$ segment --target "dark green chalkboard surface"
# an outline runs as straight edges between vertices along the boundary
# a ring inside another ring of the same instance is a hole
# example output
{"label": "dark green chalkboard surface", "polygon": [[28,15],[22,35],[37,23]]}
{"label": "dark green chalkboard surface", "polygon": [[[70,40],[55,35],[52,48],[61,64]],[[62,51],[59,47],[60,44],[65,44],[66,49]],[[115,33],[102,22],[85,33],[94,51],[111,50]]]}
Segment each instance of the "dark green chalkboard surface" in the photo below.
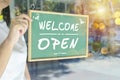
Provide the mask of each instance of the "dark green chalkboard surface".
{"label": "dark green chalkboard surface", "polygon": [[30,61],[41,61],[52,60],[65,59],[76,58],[87,57],[88,49],[88,16],[82,15],[69,14],[61,13],[57,13],[41,11],[35,11],[31,10],[30,12],[30,16],[32,20],[32,21],[30,24],[29,30],[28,45],[28,54],[29,52],[28,59]]}

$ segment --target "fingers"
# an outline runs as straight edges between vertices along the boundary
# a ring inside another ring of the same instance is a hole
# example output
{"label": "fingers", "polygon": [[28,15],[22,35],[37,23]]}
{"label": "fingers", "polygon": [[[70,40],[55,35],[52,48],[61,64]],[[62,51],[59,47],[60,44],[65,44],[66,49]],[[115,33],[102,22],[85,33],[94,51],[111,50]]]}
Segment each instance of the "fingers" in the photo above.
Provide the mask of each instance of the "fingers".
{"label": "fingers", "polygon": [[30,17],[24,14],[22,14],[18,16],[15,18],[27,20],[28,22],[32,22],[31,21]]}
{"label": "fingers", "polygon": [[28,25],[31,20],[27,15],[23,14],[21,15],[16,17],[16,21],[19,25],[19,29],[21,29],[19,31],[22,36],[26,31],[28,29]]}
{"label": "fingers", "polygon": [[26,28],[28,28],[29,25],[27,20],[22,19],[18,19],[16,20],[17,24],[19,24]]}
{"label": "fingers", "polygon": [[16,22],[15,28],[18,29],[18,30],[21,36],[22,35],[26,32],[26,31],[28,28],[28,24],[26,20],[18,20],[20,21]]}
{"label": "fingers", "polygon": [[14,19],[12,19],[10,27],[10,29],[8,37],[10,39],[15,43],[19,40],[19,36],[20,38],[23,34],[24,36],[24,34],[26,31],[29,25],[29,23],[31,20],[27,15],[23,14],[19,16],[18,16]]}
{"label": "fingers", "polygon": [[12,27],[17,29],[20,35],[22,35],[26,32],[27,28],[28,30],[29,22],[31,22],[31,20],[27,15],[23,14],[19,16],[18,16],[13,20],[12,21]]}

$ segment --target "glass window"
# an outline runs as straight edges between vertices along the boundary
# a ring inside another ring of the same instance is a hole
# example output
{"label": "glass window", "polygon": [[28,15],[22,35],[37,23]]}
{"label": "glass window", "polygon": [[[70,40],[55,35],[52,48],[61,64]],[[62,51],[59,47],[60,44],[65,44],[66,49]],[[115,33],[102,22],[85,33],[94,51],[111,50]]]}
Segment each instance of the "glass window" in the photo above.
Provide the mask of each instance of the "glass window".
{"label": "glass window", "polygon": [[50,0],[44,0],[43,3],[43,11],[47,11],[60,12],[65,12],[65,4],[63,2]]}
{"label": "glass window", "polygon": [[15,0],[14,3],[15,1],[14,5],[15,3],[15,14],[16,16],[21,14],[22,13],[27,13],[27,7],[26,3],[27,5],[27,0],[21,0],[23,1],[19,0]]}
{"label": "glass window", "polygon": [[41,10],[41,0],[28,0],[29,2],[29,8],[32,10]]}

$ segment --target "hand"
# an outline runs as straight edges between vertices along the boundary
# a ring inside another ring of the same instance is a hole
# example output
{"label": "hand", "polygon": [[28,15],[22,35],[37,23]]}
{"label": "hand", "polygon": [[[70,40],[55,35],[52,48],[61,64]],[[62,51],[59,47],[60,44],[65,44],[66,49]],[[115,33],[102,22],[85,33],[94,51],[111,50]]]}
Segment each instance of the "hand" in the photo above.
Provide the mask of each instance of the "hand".
{"label": "hand", "polygon": [[0,0],[0,13],[1,15],[1,11],[9,5],[10,1],[11,0]]}
{"label": "hand", "polygon": [[11,23],[10,30],[8,37],[13,43],[14,45],[18,40],[20,36],[21,38],[22,34],[23,36],[24,34],[28,28],[29,24],[29,23],[31,20],[27,15],[23,14],[19,16],[18,16],[14,19],[13,19]]}

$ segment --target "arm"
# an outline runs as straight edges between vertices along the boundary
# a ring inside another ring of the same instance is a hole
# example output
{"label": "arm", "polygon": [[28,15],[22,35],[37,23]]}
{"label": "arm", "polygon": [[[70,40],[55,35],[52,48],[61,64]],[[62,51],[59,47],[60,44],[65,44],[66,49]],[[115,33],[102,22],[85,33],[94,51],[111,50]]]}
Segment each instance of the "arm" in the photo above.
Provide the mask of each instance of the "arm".
{"label": "arm", "polygon": [[30,74],[28,68],[27,63],[26,65],[25,72],[25,76],[27,80],[31,80]]}
{"label": "arm", "polygon": [[[20,36],[21,36],[26,32],[28,24],[28,21],[30,21],[30,18],[29,17],[25,15],[22,15],[20,16],[14,19],[16,20],[12,21],[11,28],[8,36],[4,41],[1,45],[0,43],[0,77],[1,77],[8,63],[10,57],[12,53],[12,50],[14,46],[18,40]],[[11,0],[0,0],[0,15],[1,15],[2,10],[9,5],[10,1]]]}
{"label": "arm", "polygon": [[12,53],[12,50],[17,41],[18,41],[19,37],[21,37],[26,31],[28,27],[28,21],[30,21],[30,18],[28,16],[24,15],[21,15],[19,16],[12,21],[9,34],[5,41],[0,45],[0,77],[1,77],[8,63],[10,57]]}
{"label": "arm", "polygon": [[0,77],[1,77],[3,72],[4,72],[5,69],[9,59],[14,45],[12,41],[8,38],[0,45]]}
{"label": "arm", "polygon": [[[9,38],[11,37],[7,37],[6,41],[5,39],[4,41],[1,45],[0,43],[0,77],[1,77],[3,72],[4,72],[5,69],[9,59],[11,55],[12,50],[14,46],[13,41]],[[0,16],[1,14],[3,9],[9,5],[10,1],[11,0],[4,1],[0,0]]]}
{"label": "arm", "polygon": [[[0,44],[0,77],[1,77],[8,63],[10,57],[12,53],[13,48],[16,43],[18,40],[20,36],[19,35],[17,28],[16,27],[18,26],[14,26],[13,24],[13,26],[9,33],[7,38],[4,40],[2,44]],[[0,36],[0,38],[1,38],[1,37]]]}

